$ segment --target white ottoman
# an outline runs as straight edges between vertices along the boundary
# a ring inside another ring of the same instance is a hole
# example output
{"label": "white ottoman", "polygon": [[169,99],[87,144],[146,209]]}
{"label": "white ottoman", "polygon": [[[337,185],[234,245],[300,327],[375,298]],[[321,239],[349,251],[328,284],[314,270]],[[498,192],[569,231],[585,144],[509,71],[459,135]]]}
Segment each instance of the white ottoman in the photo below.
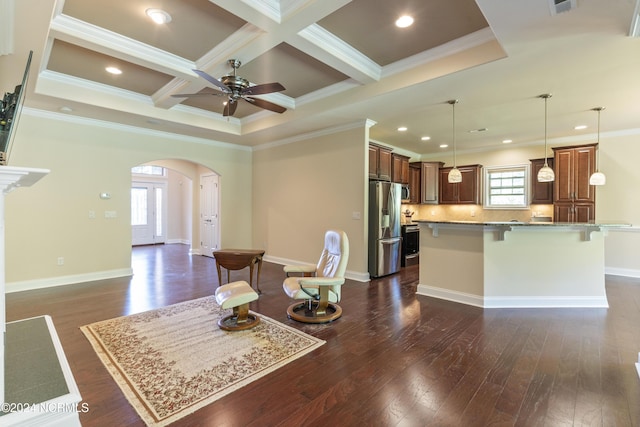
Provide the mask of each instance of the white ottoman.
{"label": "white ottoman", "polygon": [[258,299],[259,295],[253,289],[246,281],[237,281],[218,287],[215,292],[216,302],[224,309],[233,308],[233,314],[224,317],[218,320],[218,325],[221,329],[231,331],[248,329],[257,325],[260,321],[259,317],[249,313],[249,303]]}

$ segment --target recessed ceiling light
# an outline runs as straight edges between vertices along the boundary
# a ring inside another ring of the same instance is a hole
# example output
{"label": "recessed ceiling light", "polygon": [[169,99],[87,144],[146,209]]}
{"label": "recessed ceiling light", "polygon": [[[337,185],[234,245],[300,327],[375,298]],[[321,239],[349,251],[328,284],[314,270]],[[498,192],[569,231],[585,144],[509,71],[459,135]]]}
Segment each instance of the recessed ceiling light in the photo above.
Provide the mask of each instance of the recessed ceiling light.
{"label": "recessed ceiling light", "polygon": [[404,28],[408,27],[412,25],[414,21],[413,17],[412,17],[408,15],[404,15],[400,17],[395,21],[395,25],[400,28]]}
{"label": "recessed ceiling light", "polygon": [[431,137],[429,136],[425,136],[421,137],[421,140],[423,141],[427,141],[431,139]]}
{"label": "recessed ceiling light", "polygon": [[502,143],[507,144],[512,143],[510,142],[514,142],[510,139],[506,139],[502,141]]}
{"label": "recessed ceiling light", "polygon": [[573,128],[576,130],[582,130],[587,128],[589,126],[585,125],[578,125]]}
{"label": "recessed ceiling light", "polygon": [[160,9],[150,8],[145,11],[146,15],[150,17],[155,23],[160,24],[165,24],[171,22],[171,15],[170,15],[166,12]]}
{"label": "recessed ceiling light", "polygon": [[64,106],[59,108],[59,111],[66,113],[69,113],[73,111],[72,107]]}
{"label": "recessed ceiling light", "polygon": [[399,132],[403,132],[407,131],[408,128],[403,126],[402,127],[398,127],[397,129]]}
{"label": "recessed ceiling light", "polygon": [[119,68],[112,66],[110,66],[105,68],[107,72],[112,73],[110,74],[118,75],[122,74],[122,72]]}
{"label": "recessed ceiling light", "polygon": [[447,148],[448,146],[448,144],[442,144],[438,147],[443,148]]}

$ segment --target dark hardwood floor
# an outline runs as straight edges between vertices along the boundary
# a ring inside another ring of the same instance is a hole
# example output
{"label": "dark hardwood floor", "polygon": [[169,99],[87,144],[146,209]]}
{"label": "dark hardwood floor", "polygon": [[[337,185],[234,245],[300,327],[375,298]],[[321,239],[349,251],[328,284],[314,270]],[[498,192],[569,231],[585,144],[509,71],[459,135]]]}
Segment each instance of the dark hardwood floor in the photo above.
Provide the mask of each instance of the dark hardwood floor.
{"label": "dark hardwood floor", "polygon": [[[290,302],[282,290],[283,271],[280,265],[264,263],[260,283],[263,294],[250,308],[327,341],[324,346],[175,423],[175,426],[543,426],[640,426],[640,381],[634,365],[640,350],[640,280],[609,276],[606,281],[610,309],[482,309],[415,295],[418,278],[418,267],[405,268],[401,273],[367,283],[348,281],[343,290],[343,317],[328,325],[304,325],[288,319],[285,310]],[[47,314],[51,315],[83,398],[90,412],[79,415],[83,426],[144,426],[78,328],[93,322],[152,309],[212,294],[217,285],[214,259],[188,255],[186,245],[135,247],[132,262],[134,276],[7,295],[7,321]],[[248,269],[231,272],[232,280],[248,279]]]}

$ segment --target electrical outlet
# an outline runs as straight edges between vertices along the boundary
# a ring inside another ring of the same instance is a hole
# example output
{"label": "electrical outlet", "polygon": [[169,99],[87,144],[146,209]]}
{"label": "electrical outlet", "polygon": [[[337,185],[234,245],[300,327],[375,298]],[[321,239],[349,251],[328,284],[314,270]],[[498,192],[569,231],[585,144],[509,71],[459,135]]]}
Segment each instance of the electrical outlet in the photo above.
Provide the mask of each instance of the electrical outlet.
{"label": "electrical outlet", "polygon": [[361,213],[357,211],[353,211],[355,212],[352,212],[352,219],[356,220],[360,220],[361,218]]}
{"label": "electrical outlet", "polygon": [[94,210],[90,210],[88,214],[89,219],[94,219],[96,218],[96,214]]}
{"label": "electrical outlet", "polygon": [[107,218],[116,218],[117,216],[117,212],[115,211],[105,211],[104,213],[104,217]]}
{"label": "electrical outlet", "polygon": [[58,257],[57,260],[57,265],[60,266],[64,265],[64,257]]}

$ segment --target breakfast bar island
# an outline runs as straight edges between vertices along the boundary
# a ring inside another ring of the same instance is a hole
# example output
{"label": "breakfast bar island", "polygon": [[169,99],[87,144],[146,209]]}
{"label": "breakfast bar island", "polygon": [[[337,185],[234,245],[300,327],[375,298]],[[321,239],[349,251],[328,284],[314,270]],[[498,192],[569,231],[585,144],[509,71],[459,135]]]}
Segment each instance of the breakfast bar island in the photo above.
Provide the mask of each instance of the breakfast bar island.
{"label": "breakfast bar island", "polygon": [[417,294],[434,297],[485,308],[530,307],[608,307],[605,289],[604,256],[604,240],[608,228],[631,226],[623,223],[576,223],[432,221],[416,220],[420,227],[420,270]]}

